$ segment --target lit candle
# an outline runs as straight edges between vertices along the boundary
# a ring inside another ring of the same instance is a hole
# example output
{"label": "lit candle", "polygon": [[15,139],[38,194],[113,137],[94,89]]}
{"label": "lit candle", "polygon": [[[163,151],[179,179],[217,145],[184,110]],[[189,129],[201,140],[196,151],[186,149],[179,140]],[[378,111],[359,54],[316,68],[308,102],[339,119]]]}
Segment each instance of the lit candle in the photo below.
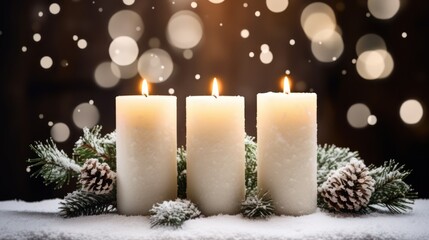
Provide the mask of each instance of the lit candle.
{"label": "lit candle", "polygon": [[282,215],[301,215],[313,213],[316,209],[317,201],[317,105],[317,95],[313,93],[290,93],[289,82],[285,76],[283,93],[276,93],[270,92],[257,94],[257,153],[258,187],[260,191],[269,193],[273,200],[276,213]]}
{"label": "lit candle", "polygon": [[245,189],[245,158],[244,139],[245,135],[244,124],[244,97],[238,96],[219,96],[218,88],[216,79],[214,78],[212,96],[191,96],[186,98],[187,154],[187,197],[196,204],[205,216],[220,214],[237,214],[240,210],[240,203],[244,199]]}
{"label": "lit candle", "polygon": [[149,210],[153,204],[161,202],[165,200],[175,199],[177,195],[177,186],[176,153],[177,149],[176,120],[176,96],[149,96],[147,83],[144,79],[142,86],[142,95],[138,96],[120,96],[116,97],[117,170],[117,205],[119,213],[129,215],[148,215]]}

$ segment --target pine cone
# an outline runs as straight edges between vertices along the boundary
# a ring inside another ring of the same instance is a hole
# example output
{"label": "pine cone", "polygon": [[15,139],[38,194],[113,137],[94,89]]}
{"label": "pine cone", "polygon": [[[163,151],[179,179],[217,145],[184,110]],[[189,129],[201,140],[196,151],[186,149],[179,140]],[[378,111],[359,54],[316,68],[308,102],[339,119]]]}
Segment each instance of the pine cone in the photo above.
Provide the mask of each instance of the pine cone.
{"label": "pine cone", "polygon": [[375,180],[369,175],[369,170],[362,161],[353,157],[347,165],[334,171],[322,185],[319,189],[319,191],[323,199],[330,209],[341,212],[356,212],[367,206],[374,189]]}
{"label": "pine cone", "polygon": [[107,163],[99,163],[98,159],[92,158],[86,160],[81,170],[80,181],[82,185],[82,189],[85,191],[90,192],[97,194],[104,194],[108,193],[113,189],[113,185],[116,179],[116,173],[112,171]]}

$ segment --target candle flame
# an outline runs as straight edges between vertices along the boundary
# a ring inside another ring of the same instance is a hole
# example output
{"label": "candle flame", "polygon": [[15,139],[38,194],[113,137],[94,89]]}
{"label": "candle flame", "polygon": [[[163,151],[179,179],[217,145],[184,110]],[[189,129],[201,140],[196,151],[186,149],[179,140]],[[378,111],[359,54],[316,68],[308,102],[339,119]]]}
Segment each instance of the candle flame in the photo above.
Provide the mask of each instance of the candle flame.
{"label": "candle flame", "polygon": [[149,97],[148,85],[146,79],[143,79],[142,84],[141,90],[142,94],[143,95],[147,97],[148,95]]}
{"label": "candle flame", "polygon": [[289,94],[290,92],[290,85],[288,77],[284,77],[284,91],[282,91],[286,94]]}
{"label": "candle flame", "polygon": [[214,78],[212,88],[212,96],[217,97],[219,96],[219,90],[217,80],[218,79]]}

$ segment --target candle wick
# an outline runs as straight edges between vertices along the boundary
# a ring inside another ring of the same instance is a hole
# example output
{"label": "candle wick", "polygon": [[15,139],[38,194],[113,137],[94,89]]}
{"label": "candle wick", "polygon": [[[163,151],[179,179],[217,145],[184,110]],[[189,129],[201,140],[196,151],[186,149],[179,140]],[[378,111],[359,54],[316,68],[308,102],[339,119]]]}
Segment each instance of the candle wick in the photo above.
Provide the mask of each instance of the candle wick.
{"label": "candle wick", "polygon": [[146,94],[142,94],[146,97],[148,97],[148,94],[144,93]]}
{"label": "candle wick", "polygon": [[213,95],[214,98],[215,96],[216,100],[218,96],[217,95]]}

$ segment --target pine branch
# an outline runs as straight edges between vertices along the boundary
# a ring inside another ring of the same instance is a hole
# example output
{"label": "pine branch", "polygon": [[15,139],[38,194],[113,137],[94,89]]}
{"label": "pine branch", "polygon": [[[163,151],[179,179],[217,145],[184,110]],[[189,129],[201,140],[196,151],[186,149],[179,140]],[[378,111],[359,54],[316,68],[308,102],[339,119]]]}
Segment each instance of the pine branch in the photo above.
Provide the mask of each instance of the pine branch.
{"label": "pine branch", "polygon": [[252,136],[246,135],[244,140],[245,146],[245,163],[246,161],[245,170],[245,180],[246,192],[247,196],[249,194],[256,189],[257,185],[257,145]]}
{"label": "pine branch", "polygon": [[67,155],[63,150],[59,150],[51,138],[50,140],[46,140],[46,144],[41,142],[37,142],[29,147],[38,155],[38,158],[29,159],[26,161],[30,164],[29,167],[30,169],[35,168],[37,169],[31,174],[31,177],[43,177],[45,185],[55,184],[55,189],[59,189],[66,184],[69,184],[71,178],[76,177],[80,174],[81,167],[72,160]]}
{"label": "pine branch", "polygon": [[376,182],[375,186],[375,190],[372,195],[369,204],[386,208],[393,213],[403,213],[412,210],[412,205],[417,197],[417,193],[412,188],[412,187],[403,181],[411,172],[410,170],[404,170],[404,165],[400,165],[393,160],[385,162],[382,166],[376,168],[371,166],[370,174]]}
{"label": "pine branch", "polygon": [[110,166],[113,171],[116,171],[116,132],[109,133],[104,136],[100,134],[102,127],[97,125],[91,129],[87,128],[83,128],[83,134],[75,144],[73,151],[73,155],[76,160],[77,161],[82,164],[89,158],[94,158],[98,159],[102,162],[106,162]]}
{"label": "pine branch", "polygon": [[245,217],[251,219],[260,218],[265,219],[269,217],[274,214],[274,208],[272,199],[269,197],[267,192],[263,194],[258,193],[254,191],[252,191],[241,204],[241,214]]}
{"label": "pine branch", "polygon": [[330,145],[324,144],[323,146],[319,145],[317,151],[317,163],[318,167],[317,176],[317,184],[319,188],[327,179],[330,173],[335,170],[346,165],[353,158],[360,159],[357,151],[352,152],[349,148],[344,148],[338,147],[334,145]]}
{"label": "pine branch", "polygon": [[177,178],[178,189],[177,194],[178,198],[185,199],[186,199],[187,195],[186,190],[187,184],[186,165],[186,151],[183,146],[179,148],[178,147],[176,156],[177,162],[177,173],[178,171]]}
{"label": "pine branch", "polygon": [[194,204],[188,200],[181,199],[177,199],[174,201],[165,201],[161,203],[157,203],[153,205],[153,206],[149,211],[151,215],[150,220],[151,227],[160,226],[170,226],[175,228],[179,228],[187,220],[197,218],[202,214],[198,209],[195,204]]}
{"label": "pine branch", "polygon": [[116,191],[112,191],[107,194],[98,194],[78,190],[68,194],[61,203],[60,210],[60,215],[65,218],[75,217],[89,215],[96,215],[108,213],[113,212],[116,208]]}

